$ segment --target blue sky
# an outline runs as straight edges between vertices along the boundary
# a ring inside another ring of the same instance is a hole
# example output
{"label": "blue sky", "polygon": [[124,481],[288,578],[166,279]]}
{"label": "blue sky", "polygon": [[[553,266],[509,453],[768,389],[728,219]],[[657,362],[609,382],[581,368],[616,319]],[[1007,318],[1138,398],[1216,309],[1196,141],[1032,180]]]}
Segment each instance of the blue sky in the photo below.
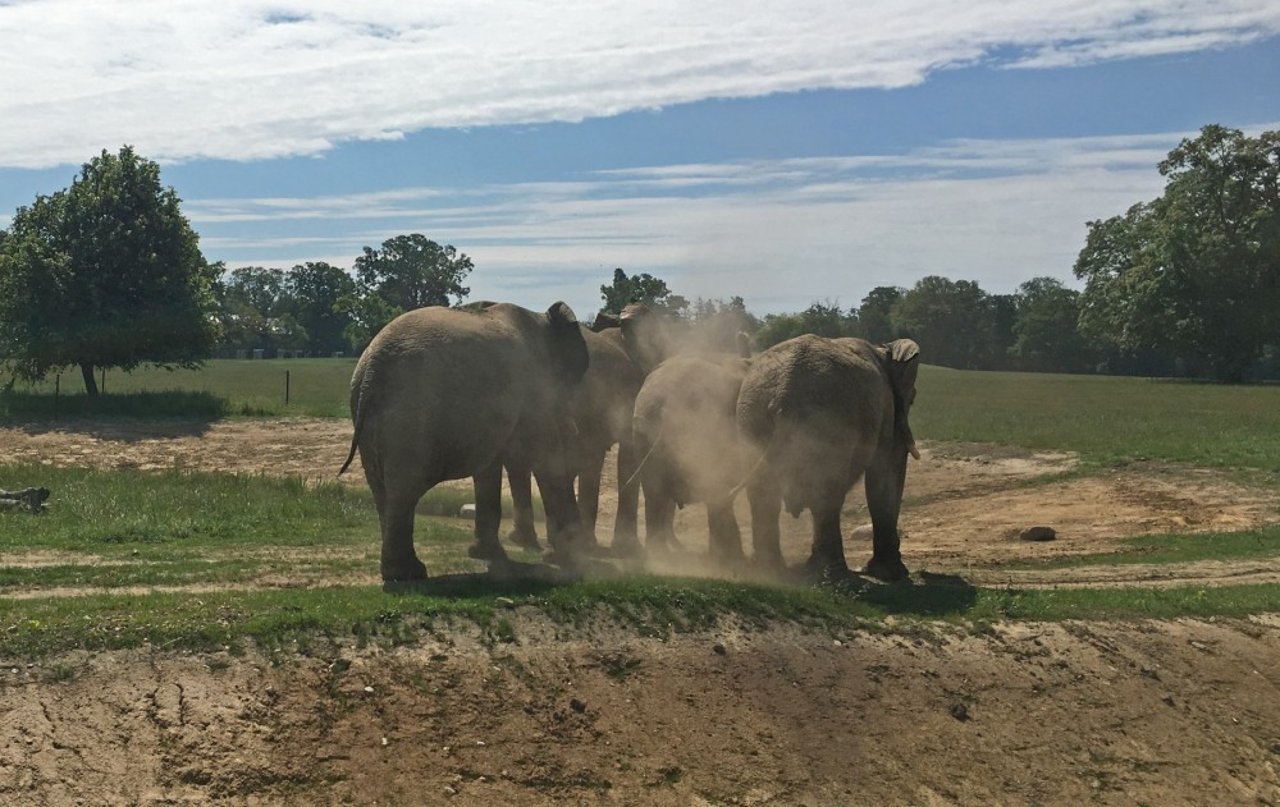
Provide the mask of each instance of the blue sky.
{"label": "blue sky", "polygon": [[659,274],[686,297],[742,295],[756,312],[795,310],[818,298],[855,303],[876,284],[908,285],[929,273],[976,280],[990,291],[1007,292],[1034,274],[1068,278],[1088,220],[1112,215],[1161,190],[1155,164],[1180,138],[1213,121],[1254,131],[1280,125],[1280,7],[1264,2],[1179,3],[1067,0],[1030,4],[925,0],[889,3],[708,3],[696,12],[676,3],[435,3],[428,12],[374,1],[352,11],[340,3],[28,0],[0,8],[0,227],[15,207],[68,184],[80,161],[128,142],[163,165],[212,261],[283,266],[314,259],[348,267],[362,247],[403,232],[422,232],[473,257],[472,297],[510,300],[541,309],[558,298],[589,314],[614,266]]}

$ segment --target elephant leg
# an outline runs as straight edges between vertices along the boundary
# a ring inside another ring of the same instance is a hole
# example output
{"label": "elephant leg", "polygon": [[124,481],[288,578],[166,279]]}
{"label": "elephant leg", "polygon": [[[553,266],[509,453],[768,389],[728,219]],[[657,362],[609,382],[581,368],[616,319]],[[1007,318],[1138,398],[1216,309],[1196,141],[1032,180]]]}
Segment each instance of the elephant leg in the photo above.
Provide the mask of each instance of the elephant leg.
{"label": "elephant leg", "polygon": [[732,500],[722,499],[715,502],[708,502],[707,509],[710,543],[710,554],[713,560],[727,565],[738,566],[744,561],[740,532],[733,509]]}
{"label": "elephant leg", "polygon": [[508,538],[515,545],[535,551],[541,550],[534,523],[531,482],[532,474],[528,467],[514,466],[507,469],[507,473],[513,501],[514,527]]}
{"label": "elephant leg", "polygon": [[638,550],[638,540],[637,520],[640,488],[638,481],[628,485],[637,470],[637,458],[633,444],[629,441],[623,441],[619,446],[617,461],[618,501],[612,544],[615,548],[625,552]]}
{"label": "elephant leg", "polygon": [[468,555],[473,558],[492,561],[505,560],[506,554],[499,541],[499,531],[501,519],[501,489],[502,463],[500,459],[495,459],[489,466],[473,477],[473,481],[476,503],[475,534],[475,542],[468,550]]}
{"label": "elephant leg", "polygon": [[867,575],[888,581],[904,579],[910,575],[902,560],[900,552],[900,540],[897,528],[906,469],[906,456],[904,451],[901,458],[885,456],[888,452],[881,452],[867,471],[865,481],[866,497],[873,525],[873,556],[863,571]]}
{"label": "elephant leg", "polygon": [[780,548],[779,522],[782,500],[781,489],[767,469],[763,469],[748,483],[747,492],[751,510],[752,526],[753,560],[757,566],[775,572],[781,572],[785,566]]}
{"label": "elephant leg", "polygon": [[672,550],[680,548],[675,536],[674,525],[675,501],[660,485],[644,485],[646,532],[646,549],[650,551],[659,550]]}
{"label": "elephant leg", "polygon": [[567,479],[558,474],[534,471],[542,496],[547,518],[547,538],[553,553],[570,552],[581,542],[581,528],[580,517],[574,495],[571,479]]}
{"label": "elephant leg", "polygon": [[378,508],[382,535],[380,570],[383,580],[387,582],[411,581],[425,579],[427,575],[424,564],[417,558],[413,544],[414,517],[416,504],[422,493],[415,495],[384,493]]}
{"label": "elephant leg", "polygon": [[840,522],[840,511],[844,497],[827,494],[814,506],[810,507],[813,524],[813,539],[811,555],[805,565],[807,575],[820,582],[847,578],[850,574],[844,554]]}
{"label": "elephant leg", "polygon": [[578,504],[584,535],[591,544],[597,544],[595,533],[598,516],[600,488],[605,452],[597,452],[583,462],[583,466],[578,478]]}

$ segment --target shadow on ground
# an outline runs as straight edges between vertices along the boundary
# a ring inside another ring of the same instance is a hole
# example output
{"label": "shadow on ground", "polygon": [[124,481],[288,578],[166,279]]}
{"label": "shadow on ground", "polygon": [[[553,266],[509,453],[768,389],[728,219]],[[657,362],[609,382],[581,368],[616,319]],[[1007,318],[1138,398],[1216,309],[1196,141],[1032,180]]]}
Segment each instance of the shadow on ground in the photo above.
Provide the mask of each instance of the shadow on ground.
{"label": "shadow on ground", "polygon": [[13,425],[30,434],[40,434],[52,431],[73,432],[125,442],[204,435],[214,422],[234,413],[228,400],[207,392],[172,391],[111,394],[107,392],[93,398],[85,394],[63,395],[11,391],[0,395],[0,416],[15,421]]}

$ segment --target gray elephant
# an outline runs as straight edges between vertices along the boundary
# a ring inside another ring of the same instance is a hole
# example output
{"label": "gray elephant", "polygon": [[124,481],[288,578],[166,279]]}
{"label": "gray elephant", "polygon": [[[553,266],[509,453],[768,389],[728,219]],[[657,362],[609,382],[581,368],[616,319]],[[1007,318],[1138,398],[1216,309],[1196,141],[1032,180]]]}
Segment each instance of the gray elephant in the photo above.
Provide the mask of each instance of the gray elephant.
{"label": "gray elephant", "polygon": [[378,510],[382,532],[381,571],[384,580],[416,580],[427,575],[413,547],[414,508],[423,493],[444,480],[475,477],[477,498],[476,543],[472,554],[495,560],[506,557],[498,541],[501,475],[504,462],[531,468],[543,492],[550,530],[567,542],[580,531],[569,475],[569,397],[588,367],[588,353],[579,323],[569,306],[557,301],[543,315],[509,304],[491,304],[469,312],[437,307],[418,309],[399,316],[379,332],[363,353],[352,377],[351,400],[354,434],[344,472],[358,450]]}
{"label": "gray elephant", "polygon": [[751,508],[755,560],[765,566],[782,567],[777,524],[782,503],[793,516],[808,508],[813,517],[813,545],[806,569],[813,577],[831,579],[847,575],[839,514],[848,491],[864,474],[867,501],[874,528],[873,555],[863,572],[880,579],[895,580],[909,575],[901,559],[897,524],[905,480],[907,454],[918,457],[907,416],[916,394],[919,347],[907,338],[878,347],[860,339],[830,339],[804,334],[759,353],[743,381],[737,405],[737,426],[753,466],[746,485]]}
{"label": "gray elephant", "polygon": [[[576,429],[569,462],[578,481],[577,503],[587,542],[592,542],[597,521],[603,464],[609,449],[617,443],[618,504],[612,546],[621,553],[630,553],[638,549],[637,524],[640,485],[625,483],[635,475],[637,457],[632,445],[631,420],[635,398],[647,373],[678,347],[679,333],[677,324],[640,302],[627,305],[619,315],[601,311],[584,335],[590,358],[588,370],[571,403],[571,412]],[[534,524],[529,468],[508,464],[507,471],[512,494],[515,524],[509,540],[530,549],[540,549]]]}
{"label": "gray elephant", "polygon": [[751,361],[746,358],[723,356],[676,356],[662,363],[646,379],[636,399],[633,426],[636,452],[642,459],[639,474],[644,493],[646,521],[646,547],[651,550],[678,547],[673,528],[675,508],[693,502],[706,502],[712,559],[731,565],[743,561],[740,532],[733,510],[734,488],[742,481],[744,473],[735,426],[735,414],[740,388]]}
{"label": "gray elephant", "polygon": [[[571,473],[578,478],[577,504],[585,537],[592,542],[598,515],[600,486],[605,458],[610,448],[618,443],[618,477],[623,482],[634,474],[636,464],[631,438],[631,415],[636,397],[645,374],[626,351],[620,329],[614,328],[598,333],[584,328],[582,333],[589,357],[587,372],[570,399],[569,411],[576,429],[568,454]],[[508,464],[507,469],[512,494],[515,524],[509,540],[528,548],[539,548],[534,522],[529,468]],[[638,487],[619,489],[619,501],[612,543],[620,547],[635,544],[638,503]]]}

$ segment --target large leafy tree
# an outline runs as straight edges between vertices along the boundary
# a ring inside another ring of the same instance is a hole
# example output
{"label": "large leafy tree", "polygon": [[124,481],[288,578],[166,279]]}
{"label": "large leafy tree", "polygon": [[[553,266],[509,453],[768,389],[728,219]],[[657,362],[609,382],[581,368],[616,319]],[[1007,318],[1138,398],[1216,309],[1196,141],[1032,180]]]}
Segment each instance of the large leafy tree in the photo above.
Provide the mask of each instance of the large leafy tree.
{"label": "large leafy tree", "polygon": [[1075,274],[1086,281],[1079,324],[1087,336],[1125,351],[1169,350],[1185,358],[1193,368],[1224,381],[1241,381],[1268,343],[1277,341],[1280,330],[1280,131],[1265,132],[1253,139],[1234,129],[1211,125],[1176,147],[1158,167],[1167,180],[1163,194],[1155,200],[1135,205],[1122,215],[1089,223],[1086,243],[1075,263]]}
{"label": "large leafy tree", "polygon": [[342,305],[343,300],[355,292],[355,282],[344,270],[325,262],[306,262],[291,269],[284,278],[284,290],[292,315],[306,332],[310,350],[316,353],[326,353],[343,349],[346,344],[345,330],[352,320],[350,314]]}
{"label": "large leafy tree", "polygon": [[215,273],[198,250],[198,238],[181,212],[177,193],[161,184],[158,164],[140,157],[128,145],[115,154],[104,151],[85,165],[68,188],[17,210],[9,233],[0,246],[0,347],[10,356],[15,375],[36,380],[61,367],[80,366],[88,394],[97,395],[94,368],[113,367],[129,370],[143,363],[189,367],[197,365],[210,354],[217,330],[211,291]]}
{"label": "large leafy tree", "polygon": [[375,293],[390,306],[402,312],[428,306],[448,306],[453,302],[459,304],[469,295],[470,289],[462,284],[473,269],[472,260],[449,245],[440,245],[419,233],[395,236],[383,242],[379,250],[364,246],[363,254],[355,260],[355,272],[363,293]]}
{"label": "large leafy tree", "polygon": [[1016,298],[1017,312],[1013,326],[1014,342],[1009,351],[1016,359],[1020,369],[1043,371],[1081,371],[1091,363],[1092,354],[1078,330],[1080,292],[1066,287],[1059,281],[1051,277],[1037,277],[1022,283]]}
{"label": "large leafy tree", "polygon": [[689,304],[686,298],[671,291],[665,281],[648,273],[640,273],[629,276],[622,268],[615,268],[611,284],[600,286],[604,306],[601,311],[619,314],[626,305],[633,303],[642,303],[658,311],[677,316],[683,316]]}
{"label": "large leafy tree", "polygon": [[976,282],[951,280],[940,276],[929,276],[922,279],[893,306],[892,319],[895,331],[918,341],[934,363],[958,368],[976,368],[986,366],[993,352],[995,327],[992,303]]}
{"label": "large leafy tree", "polygon": [[857,313],[863,338],[876,343],[885,343],[893,339],[895,334],[892,321],[892,308],[901,298],[906,290],[898,287],[882,286],[871,290],[863,299]]}
{"label": "large leafy tree", "polygon": [[816,301],[800,313],[767,315],[755,338],[757,346],[762,349],[802,334],[810,334],[830,338],[855,336],[859,333],[857,313],[853,310],[845,311],[835,302],[829,301]]}

